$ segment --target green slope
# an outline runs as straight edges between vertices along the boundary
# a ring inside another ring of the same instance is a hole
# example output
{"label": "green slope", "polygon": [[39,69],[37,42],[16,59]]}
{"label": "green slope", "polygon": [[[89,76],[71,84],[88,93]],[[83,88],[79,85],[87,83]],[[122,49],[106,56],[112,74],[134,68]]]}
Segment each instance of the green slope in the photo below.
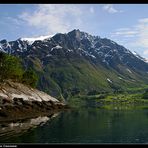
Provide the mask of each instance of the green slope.
{"label": "green slope", "polygon": [[[117,67],[121,70],[119,71],[105,67],[99,64],[95,64],[83,58],[76,57],[70,58],[54,57],[54,59],[51,58],[43,67],[41,63],[41,60],[37,58],[33,58],[27,59],[30,66],[36,71],[40,78],[38,82],[38,89],[42,90],[59,99],[63,99],[63,96],[66,100],[66,98],[79,93],[80,94],[86,94],[92,91],[101,92],[125,91],[131,90],[142,87],[146,87],[146,77],[143,77],[132,70],[132,74],[128,71],[127,71],[126,67],[120,65]],[[111,80],[110,82],[108,81]]]}

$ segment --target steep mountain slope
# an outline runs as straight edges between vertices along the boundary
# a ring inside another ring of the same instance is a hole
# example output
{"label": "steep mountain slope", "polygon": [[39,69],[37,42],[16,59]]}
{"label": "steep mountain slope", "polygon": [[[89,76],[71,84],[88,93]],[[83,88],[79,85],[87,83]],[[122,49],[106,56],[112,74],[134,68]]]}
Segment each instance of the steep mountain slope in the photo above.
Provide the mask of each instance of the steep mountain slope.
{"label": "steep mountain slope", "polygon": [[30,42],[21,38],[15,41],[8,42],[5,40],[0,41],[0,50],[4,52],[18,56],[22,58],[24,67],[31,67],[36,70],[36,71],[40,77],[38,84],[38,88],[50,94],[51,95],[59,98],[66,97],[71,94],[82,93],[87,93],[94,90],[101,92],[108,91],[123,91],[128,89],[126,88],[143,87],[148,83],[148,65],[145,60],[145,59],[141,57],[120,45],[111,40],[105,38],[101,38],[97,36],[93,36],[87,33],[83,32],[79,30],[74,30],[70,32],[65,34],[59,33],[51,37],[41,40],[35,40]]}

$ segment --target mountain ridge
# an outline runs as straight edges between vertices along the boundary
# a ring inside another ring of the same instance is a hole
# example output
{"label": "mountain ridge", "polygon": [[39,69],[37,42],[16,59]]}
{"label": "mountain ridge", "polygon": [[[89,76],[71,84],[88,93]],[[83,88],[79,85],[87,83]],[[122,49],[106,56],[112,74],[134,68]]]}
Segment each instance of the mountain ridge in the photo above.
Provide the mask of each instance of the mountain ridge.
{"label": "mountain ridge", "polygon": [[8,42],[5,40],[0,41],[0,50],[3,52],[17,56],[18,56],[22,59],[24,67],[32,67],[38,74],[40,78],[38,84],[38,88],[56,97],[63,98],[70,96],[75,93],[88,93],[89,91],[96,90],[100,92],[103,91],[115,91],[113,90],[124,91],[128,88],[138,87],[143,87],[148,84],[148,65],[144,58],[143,58],[137,54],[133,53],[128,49],[107,38],[102,38],[98,36],[93,36],[85,32],[81,32],[79,29],[75,29],[67,33],[58,33],[51,37],[43,40],[37,40],[30,44],[26,41],[19,40]]}

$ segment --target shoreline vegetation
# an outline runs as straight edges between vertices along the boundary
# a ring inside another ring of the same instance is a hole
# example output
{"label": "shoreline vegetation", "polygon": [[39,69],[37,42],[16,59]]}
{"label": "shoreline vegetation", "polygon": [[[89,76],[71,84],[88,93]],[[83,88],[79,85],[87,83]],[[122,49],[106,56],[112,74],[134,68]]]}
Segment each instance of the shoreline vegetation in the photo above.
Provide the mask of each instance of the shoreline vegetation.
{"label": "shoreline vegetation", "polygon": [[98,108],[111,109],[131,109],[139,106],[139,108],[143,106],[143,107],[148,108],[148,95],[147,97],[148,91],[146,90],[140,93],[116,93],[110,93],[94,95],[79,95],[75,96],[68,100],[69,105],[73,107],[74,108],[78,108],[83,107],[87,108],[92,107]]}

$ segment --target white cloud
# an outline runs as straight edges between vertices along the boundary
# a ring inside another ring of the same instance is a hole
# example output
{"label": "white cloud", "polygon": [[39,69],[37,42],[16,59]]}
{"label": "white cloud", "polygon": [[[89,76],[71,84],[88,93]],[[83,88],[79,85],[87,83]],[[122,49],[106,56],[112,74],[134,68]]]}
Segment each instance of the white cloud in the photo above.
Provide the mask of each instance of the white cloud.
{"label": "white cloud", "polygon": [[113,4],[107,4],[103,6],[103,10],[107,11],[109,13],[116,13],[123,12],[123,11],[115,9]]}
{"label": "white cloud", "polygon": [[148,55],[148,50],[144,50],[143,54],[146,55]]}
{"label": "white cloud", "polygon": [[[137,47],[148,48],[148,18],[141,18],[143,19],[139,19],[137,22],[137,24],[128,28],[121,28],[117,29],[112,33],[111,34],[112,37],[123,37],[119,39],[125,40],[123,39],[128,38],[130,37],[132,39],[132,43],[130,39],[129,42],[129,43],[126,43],[132,47]],[[146,52],[143,53],[146,54]],[[128,42],[128,40],[126,41]]]}
{"label": "white cloud", "polygon": [[129,31],[131,29],[129,28],[119,28],[115,30],[119,31]]}
{"label": "white cloud", "polygon": [[142,18],[138,20],[137,19],[137,24],[134,25],[129,27],[130,28],[121,28],[117,29],[113,32],[111,34],[111,38],[121,44],[127,48],[131,50],[135,50],[138,53],[144,57],[148,59],[148,18]]}
{"label": "white cloud", "polygon": [[136,26],[139,31],[139,37],[137,43],[142,46],[148,48],[148,18],[142,18],[144,19],[140,19],[138,25]]}
{"label": "white cloud", "polygon": [[122,28],[118,29],[110,35],[114,37],[115,36],[129,37],[135,37],[139,32],[136,30],[132,30],[129,28]]}
{"label": "white cloud", "polygon": [[[73,28],[78,28],[83,24],[82,21],[82,17],[84,12],[78,7],[76,5],[68,4],[70,5],[58,4],[39,4],[38,6],[37,4],[37,9],[32,13],[26,11],[19,15],[19,19],[23,20],[26,23],[30,26],[35,27],[38,29],[45,30],[43,31],[48,33],[46,34],[53,34],[58,32],[63,33],[70,31]],[[89,11],[93,12],[93,8]]]}
{"label": "white cloud", "polygon": [[148,23],[148,18],[144,18],[142,19],[137,20],[141,23]]}
{"label": "white cloud", "polygon": [[90,7],[90,13],[94,13],[94,8],[92,7]]}
{"label": "white cloud", "polygon": [[16,25],[20,25],[20,20],[16,18],[10,17],[6,17],[5,19],[9,22],[10,22]]}

